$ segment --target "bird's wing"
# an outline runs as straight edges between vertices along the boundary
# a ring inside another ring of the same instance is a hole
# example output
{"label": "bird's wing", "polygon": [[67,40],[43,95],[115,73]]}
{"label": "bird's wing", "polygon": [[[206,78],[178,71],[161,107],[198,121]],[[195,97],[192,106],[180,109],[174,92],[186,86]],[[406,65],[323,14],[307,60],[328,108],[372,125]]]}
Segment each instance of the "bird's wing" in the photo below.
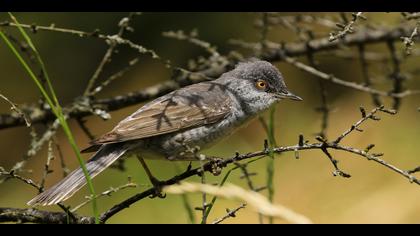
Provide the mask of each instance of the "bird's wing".
{"label": "bird's wing", "polygon": [[214,123],[219,121],[230,114],[232,100],[225,90],[224,86],[213,82],[206,82],[188,86],[161,97],[147,104],[131,115],[119,123],[112,131],[93,141],[92,144],[97,145],[109,143],[114,143],[138,139],[160,135],[178,131],[187,128]]}

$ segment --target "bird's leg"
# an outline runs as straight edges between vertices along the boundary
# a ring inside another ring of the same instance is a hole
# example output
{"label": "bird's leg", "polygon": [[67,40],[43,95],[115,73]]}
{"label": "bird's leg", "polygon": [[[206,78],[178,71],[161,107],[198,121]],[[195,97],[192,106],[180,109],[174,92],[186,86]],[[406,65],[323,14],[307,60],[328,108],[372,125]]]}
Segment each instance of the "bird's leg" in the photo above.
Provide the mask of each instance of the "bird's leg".
{"label": "bird's leg", "polygon": [[137,156],[137,157],[144,169],[150,181],[154,187],[156,191],[156,193],[150,197],[152,198],[157,197],[161,198],[165,198],[167,194],[163,194],[161,190],[162,190],[162,181],[160,181],[156,178],[153,175],[147,165],[143,158],[138,155]]}

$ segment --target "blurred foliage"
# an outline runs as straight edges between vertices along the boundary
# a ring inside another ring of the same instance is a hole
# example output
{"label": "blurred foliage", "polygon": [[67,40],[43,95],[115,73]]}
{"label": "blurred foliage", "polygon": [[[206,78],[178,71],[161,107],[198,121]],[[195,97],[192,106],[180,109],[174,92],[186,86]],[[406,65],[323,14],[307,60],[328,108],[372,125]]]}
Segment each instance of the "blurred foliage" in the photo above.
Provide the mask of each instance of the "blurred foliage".
{"label": "blurred foliage", "polygon": [[[346,153],[332,152],[336,158],[340,160],[341,168],[353,176],[347,179],[332,176],[333,168],[321,151],[301,152],[299,161],[295,159],[293,153],[283,154],[276,159],[274,184],[275,190],[274,202],[278,202],[295,210],[317,223],[418,223],[420,219],[420,189],[394,173],[373,163]],[[258,14],[252,13],[143,13],[132,21],[133,33],[128,33],[127,38],[156,52],[161,57],[170,60],[172,64],[186,68],[189,59],[197,57],[206,53],[203,49],[184,42],[162,37],[162,32],[179,29],[189,32],[194,29],[198,30],[200,38],[216,46],[222,54],[238,48],[226,43],[232,38],[256,42],[260,33],[253,25]],[[44,60],[61,103],[65,105],[81,94],[108,47],[103,41],[92,38],[83,38],[52,32],[37,32],[32,38]],[[404,98],[399,114],[391,117],[383,115],[380,123],[368,123],[363,126],[365,132],[352,134],[344,143],[348,146],[362,148],[374,142],[378,151],[385,153],[384,159],[405,169],[419,165],[418,149],[420,128],[419,96]],[[321,115],[314,110],[320,103],[318,83],[315,77],[296,69],[285,63],[277,63],[291,91],[304,98],[304,102],[298,103],[287,101],[280,103],[276,110],[276,140],[279,145],[293,145],[297,143],[299,134],[303,133],[307,139],[314,140],[314,134],[320,131]],[[15,13],[21,23],[31,23],[83,30],[90,32],[97,29],[106,34],[114,34],[118,29],[118,22],[127,13]],[[168,195],[166,199],[144,199],[110,219],[109,223],[189,223],[181,196]],[[331,84],[326,84],[329,105],[333,108],[326,136],[335,137],[360,118],[359,106],[372,107],[370,95]],[[14,102],[20,104],[35,102],[41,97],[34,85],[27,80],[25,72],[4,44],[0,44],[0,92]],[[141,89],[170,78],[170,72],[162,63],[143,55],[139,64],[122,78],[115,81],[101,93],[99,97],[107,97]],[[144,188],[149,184],[145,173],[135,158],[126,161],[127,171],[123,172],[113,169],[108,170],[93,180],[97,192],[125,184],[129,175],[139,186],[135,189],[127,189],[98,200],[99,210],[103,211]],[[205,152],[213,155],[230,157],[237,151],[244,153],[262,149],[266,135],[260,123],[256,120],[248,126]],[[8,168],[21,159],[28,148],[30,140],[29,129],[23,126],[0,130],[0,166]],[[360,62],[327,55],[316,55],[320,70],[335,75],[344,80],[362,82]],[[35,190],[13,179],[0,185],[0,206],[21,207],[36,194]],[[86,124],[96,136],[106,133],[120,120],[141,106],[137,105],[111,113],[112,119],[106,122],[97,117],[89,117]],[[135,51],[122,46],[105,69],[102,79],[123,67],[132,58],[137,56]],[[36,180],[41,178],[47,155],[45,148],[29,161],[27,168],[33,171],[27,175]],[[153,172],[161,179],[169,178],[177,172],[173,163],[162,161],[148,161]],[[400,23],[402,17],[395,13],[367,13],[368,21],[383,25]],[[274,27],[266,37],[270,40],[276,42],[297,40],[293,33],[282,27]],[[70,146],[66,143],[64,134],[60,131],[57,136],[67,164],[72,170],[78,165]],[[256,223],[259,217],[251,210],[245,209],[237,213],[238,217],[229,219],[225,223]],[[252,178],[257,185],[266,183],[266,162],[260,161],[250,165],[249,169],[260,174]],[[208,219],[212,220],[225,214],[225,208],[232,208],[238,204],[220,199]],[[72,119],[70,123],[78,144],[82,148],[86,146],[89,140]],[[50,167],[55,171],[46,179],[49,187],[63,176],[57,158]],[[389,73],[390,64],[378,65],[370,67],[370,74],[377,79]],[[418,70],[418,57],[412,56],[403,63],[403,70],[408,71]],[[66,203],[75,206],[89,193],[85,188]],[[368,51],[388,53],[385,43],[367,46]],[[232,173],[229,180],[236,184],[246,187],[245,181],[240,179],[240,171]],[[420,81],[418,72],[405,85],[411,88],[420,88]],[[200,205],[201,197],[197,195],[189,195],[193,207]],[[9,113],[10,105],[0,101],[0,113]],[[321,27],[314,34],[328,36],[329,31]],[[338,22],[339,16],[333,13],[318,13],[318,15],[329,15]],[[219,182],[221,177],[208,176],[209,182]],[[85,207],[79,213],[90,214],[90,207]],[[390,84],[383,83],[377,87],[391,89]],[[0,14],[0,22],[9,18],[5,14]],[[8,33],[17,34],[16,29],[8,28]],[[178,163],[183,170],[189,163]],[[56,206],[44,209],[59,210]],[[402,45],[398,44],[398,50],[404,50]],[[387,105],[392,100],[385,99]],[[197,220],[201,216],[196,212]]]}

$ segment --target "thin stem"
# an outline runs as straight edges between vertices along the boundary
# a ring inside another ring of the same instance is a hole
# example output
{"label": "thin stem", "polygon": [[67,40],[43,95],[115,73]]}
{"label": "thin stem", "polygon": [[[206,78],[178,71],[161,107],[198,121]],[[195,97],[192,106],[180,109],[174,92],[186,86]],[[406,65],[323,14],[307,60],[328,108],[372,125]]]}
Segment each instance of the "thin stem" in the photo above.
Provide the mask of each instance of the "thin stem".
{"label": "thin stem", "polygon": [[[86,96],[92,93],[96,80],[98,79],[104,68],[106,64],[110,62],[112,55],[113,54],[115,49],[118,44],[114,41],[110,41],[109,44],[109,48],[108,48],[99,65],[91,78],[88,82],[88,84],[85,90],[83,95]],[[124,17],[124,18],[120,20],[119,26],[119,30],[117,34],[118,37],[122,37],[128,26],[131,19],[134,15],[134,13],[129,13],[128,17]]]}
{"label": "thin stem", "polygon": [[[275,133],[275,110],[276,112],[275,106],[270,109],[270,115],[269,120],[268,131],[269,151],[269,157],[267,163],[267,180],[268,198],[271,203],[273,203],[274,197],[274,173],[275,175],[274,167],[275,163],[274,156],[273,148],[276,146]],[[269,217],[269,223],[273,225],[273,217]]]}
{"label": "thin stem", "polygon": [[346,87],[365,92],[376,95],[395,98],[402,98],[411,95],[415,95],[420,94],[420,90],[406,90],[403,92],[387,92],[371,88],[354,82],[350,82],[342,80],[331,74],[327,74],[316,69],[303,63],[297,61],[296,59],[285,56],[284,60],[299,69],[317,76],[320,78],[333,83]]}
{"label": "thin stem", "polygon": [[[195,224],[196,222],[194,212],[188,197],[187,194],[182,194],[181,197],[184,208],[187,213],[188,218],[191,224]],[[179,164],[178,166],[176,162],[175,167],[176,171],[179,172],[180,172]],[[188,168],[191,168],[191,162],[190,165],[189,164]]]}
{"label": "thin stem", "polygon": [[[76,155],[84,174],[87,181],[88,188],[92,195],[96,195],[93,186],[91,179],[79,151],[74,138],[66,121],[65,115],[64,115],[53,90],[52,85],[50,88],[55,104],[54,104],[52,100],[40,82],[31,69],[25,61],[20,54],[11,43],[2,31],[0,31],[0,35],[14,54],[18,59],[30,76],[30,78],[34,81],[38,88],[41,92],[51,108],[54,114],[59,121],[69,141],[72,148]],[[92,203],[93,212],[95,216],[95,221],[99,224],[99,213],[97,207],[96,200],[93,200]],[[22,28],[20,27],[17,21],[16,22],[20,31],[30,45],[35,48],[28,36]],[[41,67],[45,70],[42,60],[39,60]],[[35,49],[34,51],[40,59],[40,55],[38,53]],[[47,81],[50,79],[46,76]],[[49,86],[52,84],[48,82]],[[14,17],[12,19],[16,20]]]}
{"label": "thin stem", "polygon": [[236,217],[236,213],[240,210],[245,208],[246,206],[246,204],[244,203],[242,204],[238,207],[232,210],[228,210],[227,208],[227,212],[225,216],[224,214],[224,216],[217,219],[212,222],[212,224],[219,224],[223,222],[225,220],[229,218]]}
{"label": "thin stem", "polygon": [[[201,224],[207,224],[207,215],[206,213],[208,205],[207,200],[207,194],[203,192],[202,195],[202,219]],[[201,168],[201,182],[202,184],[206,184],[206,180],[204,166],[203,160],[200,160]]]}

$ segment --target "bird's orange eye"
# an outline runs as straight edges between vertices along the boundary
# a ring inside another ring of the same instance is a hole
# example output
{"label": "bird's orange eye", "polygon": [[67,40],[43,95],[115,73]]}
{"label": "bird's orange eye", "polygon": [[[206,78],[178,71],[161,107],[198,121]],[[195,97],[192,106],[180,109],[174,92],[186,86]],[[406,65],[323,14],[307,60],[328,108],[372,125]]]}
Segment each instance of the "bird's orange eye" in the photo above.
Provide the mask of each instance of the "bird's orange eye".
{"label": "bird's orange eye", "polygon": [[267,85],[265,81],[261,80],[258,80],[256,83],[256,87],[259,89],[263,90],[266,89]]}

